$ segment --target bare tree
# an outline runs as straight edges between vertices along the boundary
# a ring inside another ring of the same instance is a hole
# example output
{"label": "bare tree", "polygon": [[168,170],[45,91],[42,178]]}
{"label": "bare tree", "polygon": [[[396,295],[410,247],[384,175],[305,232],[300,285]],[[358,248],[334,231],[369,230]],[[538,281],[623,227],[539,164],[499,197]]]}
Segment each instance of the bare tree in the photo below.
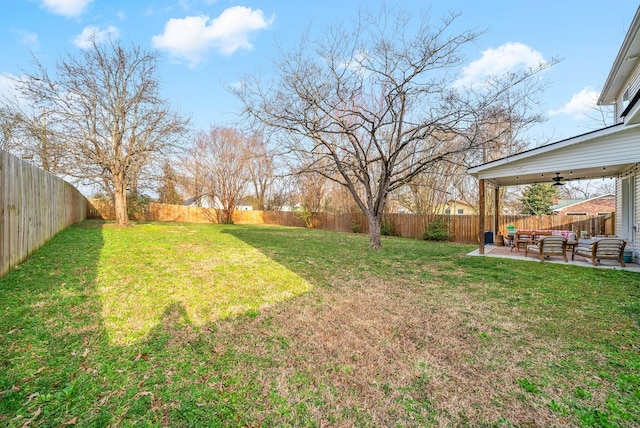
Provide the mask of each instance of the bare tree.
{"label": "bare tree", "polygon": [[410,182],[396,191],[395,195],[400,205],[414,213],[434,213],[445,204],[448,200],[457,199],[465,199],[461,190],[461,184],[467,177],[466,170],[463,166],[462,156],[455,162],[441,162],[435,163],[428,169],[415,176]]}
{"label": "bare tree", "polygon": [[587,199],[607,194],[615,194],[615,180],[606,179],[600,180],[596,179],[594,180],[585,180],[568,182],[563,186],[561,186],[559,190],[561,197],[568,199]]}
{"label": "bare tree", "polygon": [[186,195],[189,201],[193,201],[195,206],[202,207],[203,199],[206,193],[206,174],[207,174],[204,157],[206,146],[205,144],[199,144],[199,134],[197,134],[193,144],[184,151],[177,159],[177,179],[178,185]]}
{"label": "bare tree", "polygon": [[17,155],[19,155],[18,150],[20,148],[20,144],[18,134],[19,120],[12,111],[4,107],[0,107],[0,149],[12,152]]}
{"label": "bare tree", "polygon": [[259,134],[255,134],[248,139],[251,155],[247,166],[250,179],[254,191],[255,203],[255,208],[259,210],[264,210],[267,204],[268,193],[271,189],[274,180],[273,161],[273,156],[268,153],[264,140]]}
{"label": "bare tree", "polygon": [[487,118],[484,112],[492,106],[501,103],[503,97],[538,70],[529,70],[494,79],[478,90],[457,90],[454,84],[455,74],[462,62],[461,48],[477,39],[478,34],[470,31],[449,35],[456,16],[452,15],[443,18],[440,26],[432,28],[424,17],[416,27],[408,15],[383,10],[377,15],[362,13],[353,25],[331,29],[318,41],[303,40],[294,52],[286,52],[276,65],[279,81],[264,86],[257,80],[249,80],[234,92],[243,103],[247,114],[278,133],[287,150],[311,155],[315,161],[306,168],[346,186],[367,218],[369,226],[370,248],[380,249],[380,226],[388,195],[408,183],[435,164],[451,161],[459,154],[486,144],[486,135],[475,132]]}
{"label": "bare tree", "polygon": [[58,62],[55,75],[51,75],[41,63],[35,60],[36,71],[25,75],[14,82],[21,100],[26,100],[33,111],[42,112],[46,117],[47,133],[54,133],[58,145],[63,146],[69,158],[66,174],[98,183],[113,197],[117,226],[128,225],[127,204],[127,191],[132,186],[137,189],[139,179],[157,154],[165,152],[176,145],[185,133],[188,121],[173,113],[159,94],[159,83],[156,76],[158,54],[146,51],[137,46],[124,47],[117,42],[111,41],[105,44],[100,44],[93,40],[91,46],[76,56],[68,54]]}
{"label": "bare tree", "polygon": [[203,193],[196,195],[197,199],[207,198],[213,203],[215,208],[219,208],[220,216],[217,220],[223,223],[231,223],[236,206],[245,195],[250,180],[249,167],[252,157],[252,151],[253,145],[251,139],[242,132],[233,128],[213,127],[207,132],[201,132],[196,135],[195,143],[191,151],[191,157],[195,163],[190,170],[199,172],[202,177],[194,177],[195,180],[202,180],[201,188]]}
{"label": "bare tree", "polygon": [[285,175],[275,175],[269,189],[269,191],[265,200],[265,210],[276,211],[281,211],[285,209],[290,209],[295,204],[294,199],[295,185],[293,176],[287,174]]}
{"label": "bare tree", "polygon": [[314,227],[316,220],[315,214],[322,211],[326,202],[326,194],[329,180],[323,175],[310,169],[303,165],[301,169],[296,175],[296,186],[298,201],[300,208],[299,215],[307,227]]}
{"label": "bare tree", "polygon": [[168,159],[164,161],[163,168],[163,172],[160,186],[158,189],[158,202],[164,204],[173,204],[177,205],[182,203],[184,199],[178,192],[176,188],[177,182],[178,180],[174,169]]}

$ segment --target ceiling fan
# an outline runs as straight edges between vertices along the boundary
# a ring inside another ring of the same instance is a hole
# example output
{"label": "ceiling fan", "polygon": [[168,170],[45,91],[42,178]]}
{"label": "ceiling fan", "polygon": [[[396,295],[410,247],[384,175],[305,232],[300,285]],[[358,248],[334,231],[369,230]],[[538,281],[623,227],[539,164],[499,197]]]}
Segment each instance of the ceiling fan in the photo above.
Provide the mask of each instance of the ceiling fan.
{"label": "ceiling fan", "polygon": [[564,186],[562,185],[566,184],[561,181],[565,178],[561,176],[560,177],[560,173],[556,172],[556,177],[553,177],[552,180],[554,182],[553,185],[556,186]]}

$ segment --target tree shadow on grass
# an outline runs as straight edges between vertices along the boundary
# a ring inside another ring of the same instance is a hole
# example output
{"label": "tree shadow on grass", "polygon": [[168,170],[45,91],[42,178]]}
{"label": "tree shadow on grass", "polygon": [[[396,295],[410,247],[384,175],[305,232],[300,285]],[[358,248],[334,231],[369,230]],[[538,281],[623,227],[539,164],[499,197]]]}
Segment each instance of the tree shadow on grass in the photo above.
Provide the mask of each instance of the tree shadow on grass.
{"label": "tree shadow on grass", "polygon": [[315,285],[334,286],[348,280],[358,279],[363,276],[372,275],[394,281],[409,278],[409,281],[435,280],[447,277],[459,269],[456,265],[469,246],[460,244],[427,242],[415,239],[383,236],[382,248],[376,251],[369,249],[368,235],[341,233],[312,229],[260,226],[260,227],[229,228],[222,231],[247,243],[279,264],[299,275]]}

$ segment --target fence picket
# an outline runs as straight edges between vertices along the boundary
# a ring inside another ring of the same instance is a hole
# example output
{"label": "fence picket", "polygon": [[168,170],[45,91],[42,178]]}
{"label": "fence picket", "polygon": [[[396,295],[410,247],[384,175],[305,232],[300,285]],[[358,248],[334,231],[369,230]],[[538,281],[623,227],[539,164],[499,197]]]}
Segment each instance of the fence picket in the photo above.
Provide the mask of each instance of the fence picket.
{"label": "fence picket", "polygon": [[0,149],[0,278],[12,268],[26,259],[57,233],[71,224],[86,218],[87,202],[83,195],[70,184]]}

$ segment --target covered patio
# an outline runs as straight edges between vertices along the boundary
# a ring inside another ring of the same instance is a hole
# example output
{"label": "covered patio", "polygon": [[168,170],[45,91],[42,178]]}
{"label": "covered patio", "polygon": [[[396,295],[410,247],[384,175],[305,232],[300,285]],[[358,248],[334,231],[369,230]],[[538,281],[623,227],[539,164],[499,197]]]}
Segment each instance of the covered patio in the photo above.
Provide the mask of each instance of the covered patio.
{"label": "covered patio", "polygon": [[[638,227],[634,222],[635,198],[635,178],[640,160],[640,152],[637,145],[640,140],[640,125],[622,123],[542,146],[471,168],[467,172],[478,179],[479,187],[479,248],[472,254],[524,259],[524,253],[484,244],[484,232],[491,231],[495,236],[499,233],[506,235],[506,230],[499,230],[501,208],[499,204],[498,191],[501,187],[542,183],[556,183],[560,185],[568,181],[611,178],[616,180],[616,214],[615,235],[627,241],[627,249],[633,250],[634,258],[626,269],[621,267],[619,263],[608,261],[602,261],[603,267],[632,270],[638,267],[638,243],[634,241],[634,235]],[[493,217],[490,222],[486,215],[487,209],[485,201],[487,190],[493,190]],[[576,256],[572,264],[587,266],[592,266],[589,261],[584,262],[582,257]],[[552,257],[551,262],[565,263],[561,257],[556,260]],[[539,261],[536,257],[530,256],[526,259]],[[492,226],[487,228],[488,222]]]}

